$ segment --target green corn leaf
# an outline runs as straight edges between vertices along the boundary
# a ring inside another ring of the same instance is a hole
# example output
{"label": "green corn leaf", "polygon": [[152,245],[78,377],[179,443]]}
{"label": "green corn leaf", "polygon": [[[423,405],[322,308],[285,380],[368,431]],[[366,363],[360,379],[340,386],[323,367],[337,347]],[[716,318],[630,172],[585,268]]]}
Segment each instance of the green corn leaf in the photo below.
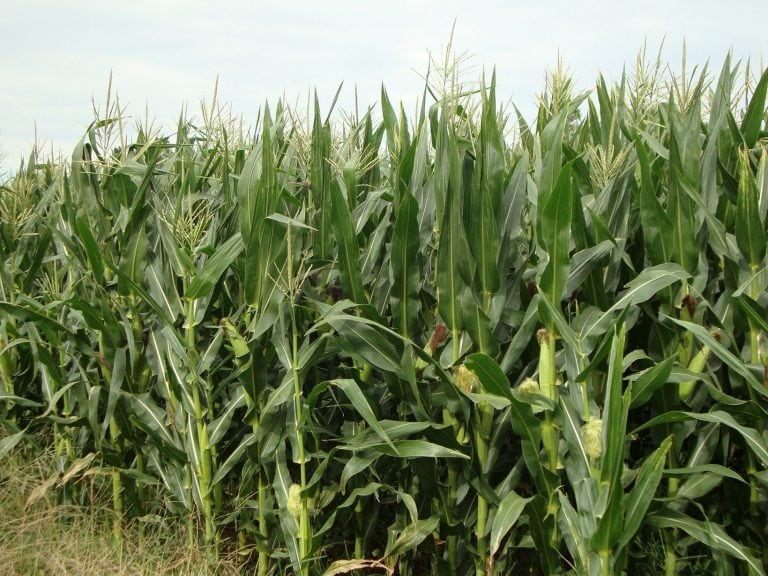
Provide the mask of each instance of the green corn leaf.
{"label": "green corn leaf", "polygon": [[130,394],[124,391],[122,397],[135,417],[133,422],[158,442],[157,448],[174,456],[180,462],[186,461],[187,456],[185,451],[181,449],[166,423],[166,416],[163,410],[156,404],[149,394]]}
{"label": "green corn leaf", "polygon": [[397,449],[382,426],[374,413],[368,400],[356,382],[350,379],[338,379],[327,382],[330,384],[337,387],[342,390],[354,407],[357,412],[371,427],[376,432],[380,439],[395,451],[395,455],[397,455]]}
{"label": "green corn leaf", "polygon": [[749,157],[747,151],[740,151],[739,156],[739,179],[738,196],[736,210],[736,238],[739,249],[753,271],[757,269],[764,259],[766,248],[766,232],[760,217],[758,203],[758,194],[750,167]]}
{"label": "green corn leaf", "polygon": [[511,401],[515,401],[511,389],[508,378],[497,363],[490,356],[480,353],[476,353],[468,356],[464,362],[465,366],[476,374],[482,386],[483,390],[487,393],[506,398]]}
{"label": "green corn leaf", "polygon": [[340,336],[338,344],[345,352],[358,357],[362,357],[365,361],[386,372],[401,374],[400,360],[402,356],[393,342],[377,329],[375,324],[368,324],[353,316],[345,315],[340,315],[332,318],[328,318],[328,322]]}
{"label": "green corn leaf", "polygon": [[461,190],[461,178],[458,174],[460,169],[460,161],[454,141],[449,158],[451,176],[449,180],[446,201],[447,208],[444,212],[437,257],[438,308],[441,316],[450,330],[459,331],[463,329],[466,315],[461,305],[464,288],[472,284],[472,263],[470,259],[470,251],[463,222],[462,210],[463,198]]}
{"label": "green corn leaf", "polygon": [[722,483],[723,477],[720,475],[709,473],[695,473],[691,472],[686,477],[679,487],[675,497],[684,500],[688,500],[695,501],[708,494]]}
{"label": "green corn leaf", "polygon": [[331,249],[331,241],[333,221],[331,190],[331,129],[329,124],[322,124],[318,97],[315,93],[314,120],[312,129],[311,152],[311,188],[316,214],[315,224],[318,231],[314,236],[314,256],[321,260],[330,260],[332,256]]}
{"label": "green corn leaf", "polygon": [[[570,264],[570,233],[572,212],[571,187],[571,174],[572,166],[570,162],[562,168],[556,183],[543,208],[540,224],[541,228],[539,234],[544,240],[544,247],[548,254],[549,260],[540,280],[540,287],[555,308],[559,307],[567,281]],[[549,319],[548,325],[552,327],[553,321]]]}
{"label": "green corn leaf", "polygon": [[711,422],[723,425],[739,433],[752,451],[764,466],[768,466],[768,446],[765,441],[754,428],[739,424],[731,414],[721,410],[717,410],[709,413],[700,413],[676,411],[671,411],[653,418],[633,431],[633,433],[649,428],[663,424],[696,420],[706,422]]}
{"label": "green corn leaf", "polygon": [[229,430],[230,424],[236,410],[245,405],[245,393],[243,387],[238,387],[236,391],[223,408],[219,410],[217,418],[208,425],[209,445],[214,446],[222,439],[223,439]]}
{"label": "green corn leaf", "polygon": [[766,110],[766,94],[768,90],[768,68],[763,73],[754,91],[741,124],[741,131],[745,142],[749,148],[753,148],[759,139]]}
{"label": "green corn leaf", "polygon": [[114,413],[123,385],[126,373],[126,348],[120,348],[115,351],[114,357],[111,368],[111,380],[108,384],[108,391],[107,406],[101,428],[101,440],[103,441],[114,415]]}
{"label": "green corn leaf", "polygon": [[[387,437],[393,440],[400,440],[412,435],[420,433],[435,426],[429,422],[411,422],[387,420],[378,420],[378,428],[384,432]],[[345,437],[343,441],[350,446],[355,448],[356,450],[369,448],[380,443],[384,439],[377,430],[370,428],[359,431],[352,436]],[[308,399],[308,405],[312,407],[312,403]],[[331,384],[330,380],[324,384]]]}
{"label": "green corn leaf", "polygon": [[614,334],[608,371],[603,414],[602,444],[603,448],[600,475],[601,492],[607,490],[607,504],[606,509],[598,523],[597,529],[592,539],[592,545],[600,554],[609,553],[621,538],[624,526],[624,493],[621,481],[624,463],[626,429],[631,393],[631,385],[622,396],[622,365],[624,345],[626,334],[626,327],[623,323]]}
{"label": "green corn leaf", "polygon": [[[567,473],[574,483],[580,480],[590,478],[591,472],[591,462],[587,452],[582,431],[582,420],[579,416],[571,398],[566,395],[561,395],[559,399],[562,409],[562,424],[563,434],[568,446]],[[594,499],[590,497],[589,501],[578,503],[580,508],[596,509]]]}
{"label": "green corn leaf", "polygon": [[56,320],[50,317],[42,311],[36,310],[27,305],[23,305],[4,301],[0,301],[0,311],[23,322],[29,322],[34,324],[43,331],[49,343],[54,346],[59,346],[61,341],[59,334],[69,337],[73,335],[70,330]]}
{"label": "green corn leaf", "polygon": [[768,395],[768,392],[749,369],[742,360],[738,358],[731,352],[716,338],[704,327],[699,324],[669,317],[666,317],[670,320],[684,328],[693,334],[700,342],[708,347],[726,364],[733,370],[745,379],[748,384],[757,392],[763,396]]}
{"label": "green corn leaf", "polygon": [[360,262],[359,247],[355,236],[348,204],[337,181],[333,181],[330,187],[330,191],[334,224],[333,229],[338,245],[339,274],[344,294],[357,304],[364,304],[368,303],[362,283]]}
{"label": "green corn leaf", "polygon": [[742,294],[737,297],[732,298],[754,326],[768,334],[768,314],[760,304],[745,294]]}
{"label": "green corn leaf", "polygon": [[[116,269],[115,273],[129,288],[134,293],[143,301],[147,304],[162,322],[167,326],[173,326],[173,321],[171,315],[156,301],[152,297],[143,286],[134,282],[120,271]],[[169,311],[173,311],[173,306],[170,301],[166,301]]]}
{"label": "green corn leaf", "polygon": [[548,514],[548,505],[547,500],[542,494],[537,494],[527,503],[525,510],[528,515],[528,520],[531,536],[534,542],[541,567],[541,574],[557,574],[560,570],[560,552],[552,547],[550,538],[552,525],[555,520],[552,516]]}
{"label": "green corn leaf", "polygon": [[83,244],[86,251],[88,263],[97,283],[102,286],[105,284],[104,269],[105,265],[103,260],[102,251],[98,245],[91,231],[91,225],[81,217],[77,217],[75,222],[79,237]]}
{"label": "green corn leaf", "polygon": [[514,335],[508,346],[500,363],[501,368],[505,373],[509,373],[515,363],[519,360],[525,349],[529,344],[537,327],[539,315],[538,316],[540,294],[535,294],[527,308],[521,324]]}
{"label": "green corn leaf", "polygon": [[637,408],[647,403],[655,391],[668,382],[675,361],[675,357],[669,357],[648,370],[637,378],[632,385],[632,397],[631,408]]}
{"label": "green corn leaf", "polygon": [[317,231],[316,229],[302,221],[277,212],[266,216],[266,219],[279,223],[286,227],[290,226],[294,228],[299,228],[311,231]]}
{"label": "green corn leaf", "polygon": [[400,334],[405,337],[412,337],[416,332],[420,302],[418,294],[421,276],[420,271],[418,214],[419,208],[416,200],[411,193],[406,191],[403,196],[398,206],[395,224],[392,234],[392,246],[389,260],[393,281],[390,298],[394,322]]}
{"label": "green corn leaf", "polygon": [[[144,272],[147,260],[147,235],[145,227],[141,227],[131,235],[129,240],[126,252],[122,254],[119,266],[120,270],[124,276],[130,279],[137,284],[144,284],[145,275]],[[125,295],[129,295],[130,291],[129,287],[122,281],[118,278],[118,288],[121,294]]]}
{"label": "green corn leaf", "polygon": [[480,129],[480,144],[469,197],[469,220],[468,235],[473,256],[477,266],[476,270],[478,279],[477,286],[485,301],[500,288],[500,277],[498,265],[499,247],[499,232],[497,228],[497,211],[502,193],[504,166],[504,162],[501,137],[496,119],[495,98],[495,74],[492,79],[488,98],[484,103]]}
{"label": "green corn leaf", "polygon": [[246,247],[240,234],[236,233],[216,250],[208,259],[201,270],[197,273],[187,290],[185,296],[192,299],[200,298],[210,295],[215,285],[223,274]]}
{"label": "green corn leaf", "polygon": [[372,451],[353,452],[353,455],[347,459],[341,474],[340,485],[342,493],[346,490],[346,486],[349,480],[356,475],[370,468],[383,454],[370,450]]}
{"label": "green corn leaf", "polygon": [[679,281],[690,278],[690,274],[675,263],[667,263],[646,268],[641,271],[636,278],[626,284],[625,289],[619,296],[618,300],[603,314],[583,327],[581,332],[584,339],[606,327],[607,323],[611,321],[613,313],[618,310],[622,310],[630,305],[638,305],[650,299],[663,289]]}
{"label": "green corn leaf", "polygon": [[300,565],[301,558],[299,551],[299,526],[298,522],[288,509],[288,503],[290,488],[293,483],[285,459],[285,449],[277,451],[277,461],[272,486],[279,508],[279,518],[283,536],[283,541],[288,550],[294,574],[301,574]]}
{"label": "green corn leaf", "polygon": [[526,498],[522,497],[513,490],[508,493],[501,501],[495,515],[491,529],[490,542],[490,552],[492,556],[497,554],[504,538],[514,526],[517,522],[525,507],[532,499],[532,497]]}
{"label": "green corn leaf", "polygon": [[567,322],[562,313],[559,307],[557,307],[547,298],[539,298],[538,300],[540,313],[539,314],[541,318],[548,318],[557,333],[573,351],[581,350],[582,347],[576,334]]}
{"label": "green corn leaf", "polygon": [[395,440],[388,443],[381,443],[371,448],[387,456],[406,459],[419,458],[436,458],[441,459],[445,458],[469,460],[471,458],[460,451],[427,441],[414,439],[406,439],[402,440]]}
{"label": "green corn leaf", "polygon": [[490,320],[483,309],[469,289],[466,287],[462,294],[461,307],[465,314],[464,325],[472,340],[480,351],[495,357],[498,352],[498,343],[493,334]]}
{"label": "green corn leaf", "polygon": [[755,558],[751,551],[727,534],[720,524],[696,520],[678,511],[664,509],[653,514],[649,519],[650,524],[658,528],[672,528],[681,530],[705,545],[739,559],[745,562],[749,567],[751,574],[765,576],[765,571],[759,560]]}
{"label": "green corn leaf", "polygon": [[635,142],[638,158],[638,164],[640,168],[640,216],[646,253],[651,264],[662,264],[670,261],[672,248],[669,244],[669,233],[673,224],[659,202],[654,187],[654,181],[645,147],[639,139]]}
{"label": "green corn leaf", "polygon": [[415,548],[436,531],[440,523],[440,518],[435,515],[427,519],[419,520],[411,523],[402,531],[398,537],[385,552],[385,557],[398,557]]}
{"label": "green corn leaf", "polygon": [[381,98],[380,102],[381,106],[383,122],[387,139],[387,147],[390,157],[394,158],[397,153],[398,124],[397,116],[386,91],[382,84],[381,91]]}
{"label": "green corn leaf", "polygon": [[211,481],[211,485],[215,486],[221,483],[233,468],[242,463],[245,454],[249,447],[256,443],[256,436],[249,434],[244,436],[236,448],[227,456],[225,460],[218,465],[216,472]]}
{"label": "green corn leaf", "polygon": [[31,294],[35,282],[44,259],[49,255],[49,248],[54,234],[49,230],[44,230],[39,236],[36,241],[34,254],[25,274],[22,289],[23,293]]}
{"label": "green corn leaf", "polygon": [[191,503],[189,499],[189,493],[185,486],[183,467],[173,464],[169,465],[160,460],[160,451],[153,449],[148,452],[148,459],[153,472],[159,476],[164,486],[172,496],[176,502],[180,504],[183,510],[191,510]]}
{"label": "green corn leaf", "polygon": [[[728,478],[746,485],[748,483],[739,473],[732,469],[722,465],[716,464],[700,464],[702,465],[689,466],[682,468],[668,468],[664,470],[664,475],[675,476],[688,476],[694,474],[709,474],[725,478]],[[717,430],[717,425],[711,429]]]}
{"label": "green corn leaf", "polygon": [[32,408],[40,408],[45,406],[45,404],[23,397],[11,394],[0,392],[0,401],[7,403],[13,403],[20,406]]}
{"label": "green corn leaf", "polygon": [[617,547],[614,553],[617,554],[630,543],[645,520],[645,516],[661,480],[667,454],[672,445],[672,437],[667,437],[661,444],[642,464],[638,473],[633,489],[625,497],[625,515],[623,531]]}
{"label": "green corn leaf", "polygon": [[1,438],[0,439],[0,463],[5,458],[7,454],[17,446],[24,438],[26,431],[21,429],[20,431]]}
{"label": "green corn leaf", "polygon": [[611,252],[613,247],[612,243],[608,240],[605,240],[595,245],[575,253],[571,259],[571,264],[565,290],[565,294],[571,294],[580,289],[590,276],[594,270],[598,270],[603,265],[606,258]]}
{"label": "green corn leaf", "polygon": [[562,536],[570,553],[576,563],[576,568],[579,574],[590,574],[590,550],[588,549],[589,539],[584,529],[582,517],[580,517],[567,497],[564,493],[560,492],[558,494],[559,505],[558,524],[560,525]]}

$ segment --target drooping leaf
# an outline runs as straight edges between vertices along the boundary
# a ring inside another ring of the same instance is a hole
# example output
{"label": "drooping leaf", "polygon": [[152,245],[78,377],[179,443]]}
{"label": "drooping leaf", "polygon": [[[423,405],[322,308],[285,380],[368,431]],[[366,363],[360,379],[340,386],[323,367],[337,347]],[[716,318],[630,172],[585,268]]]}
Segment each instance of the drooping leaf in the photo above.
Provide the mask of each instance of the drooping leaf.
{"label": "drooping leaf", "polygon": [[500,548],[503,539],[516,524],[526,505],[531,501],[532,497],[526,498],[522,497],[513,490],[503,498],[496,512],[491,529],[490,542],[490,551],[491,555],[496,555]]}

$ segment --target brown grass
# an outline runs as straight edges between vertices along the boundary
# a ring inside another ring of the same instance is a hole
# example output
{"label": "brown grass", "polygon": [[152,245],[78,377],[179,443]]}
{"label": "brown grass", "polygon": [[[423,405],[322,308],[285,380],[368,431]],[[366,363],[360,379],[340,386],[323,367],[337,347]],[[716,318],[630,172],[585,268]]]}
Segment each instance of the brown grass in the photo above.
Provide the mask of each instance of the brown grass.
{"label": "brown grass", "polygon": [[121,543],[113,539],[105,498],[93,480],[87,488],[92,505],[85,507],[57,504],[56,488],[42,489],[55,472],[55,460],[52,451],[31,455],[29,450],[15,450],[0,463],[0,576],[60,576],[197,575],[238,575],[244,572],[238,558],[210,559],[201,550],[187,548],[185,528],[176,520],[154,515],[128,523],[124,528]]}

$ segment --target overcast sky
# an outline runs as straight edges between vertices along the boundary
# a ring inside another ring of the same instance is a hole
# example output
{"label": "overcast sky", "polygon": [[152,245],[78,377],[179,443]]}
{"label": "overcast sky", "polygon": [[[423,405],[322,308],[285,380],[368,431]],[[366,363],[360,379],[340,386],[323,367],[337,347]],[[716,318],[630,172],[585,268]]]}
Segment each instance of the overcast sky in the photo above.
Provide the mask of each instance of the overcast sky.
{"label": "overcast sky", "polygon": [[0,152],[6,156],[0,174],[8,171],[31,149],[36,127],[39,140],[69,153],[91,120],[91,101],[103,102],[109,73],[129,117],[143,118],[146,106],[159,123],[172,127],[183,104],[196,111],[202,98],[209,98],[218,75],[220,99],[251,123],[264,101],[274,102],[284,94],[291,103],[304,97],[315,87],[326,105],[343,80],[342,106],[352,107],[355,85],[362,106],[376,103],[382,81],[391,97],[412,106],[424,85],[418,73],[426,70],[429,52],[440,54],[456,21],[454,44],[458,52],[469,52],[478,71],[496,66],[500,99],[511,100],[526,113],[533,112],[535,94],[541,90],[545,71],[555,65],[559,51],[581,87],[590,88],[600,71],[615,79],[625,64],[630,66],[645,41],[652,56],[664,40],[664,58],[678,67],[684,38],[690,66],[707,62],[716,72],[728,50],[743,61],[749,58],[757,65],[768,55],[768,6],[764,0],[647,0],[640,2],[596,0],[410,0],[404,1],[324,0],[264,1],[254,0],[72,0],[2,0],[0,19]]}

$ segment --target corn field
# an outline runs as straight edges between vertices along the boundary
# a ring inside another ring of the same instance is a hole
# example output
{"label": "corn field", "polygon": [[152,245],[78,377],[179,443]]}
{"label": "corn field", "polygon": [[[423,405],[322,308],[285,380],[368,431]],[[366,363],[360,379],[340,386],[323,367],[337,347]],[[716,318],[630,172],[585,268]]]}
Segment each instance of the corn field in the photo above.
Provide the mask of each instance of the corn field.
{"label": "corn field", "polygon": [[316,102],[303,114],[281,102],[263,108],[255,128],[247,129],[213,100],[196,122],[181,116],[175,134],[166,137],[144,123],[130,137],[119,102],[110,97],[66,163],[47,162],[34,153],[0,190],[0,459],[31,439],[47,438],[55,447],[57,469],[44,487],[62,501],[88,506],[87,478],[109,486],[113,538],[119,541],[124,523],[161,512],[183,521],[189,545],[214,556],[236,547],[253,574],[328,575],[689,574],[696,558],[706,573],[765,575],[768,558],[768,257],[768,139],[766,109],[768,73],[754,78],[727,58],[719,74],[696,70],[672,74],[659,63],[642,59],[613,85],[601,78],[590,92],[580,92],[561,67],[548,75],[534,124],[496,101],[496,77],[467,83],[449,58],[428,77],[418,110],[410,116],[382,91],[378,108],[339,117]]}

